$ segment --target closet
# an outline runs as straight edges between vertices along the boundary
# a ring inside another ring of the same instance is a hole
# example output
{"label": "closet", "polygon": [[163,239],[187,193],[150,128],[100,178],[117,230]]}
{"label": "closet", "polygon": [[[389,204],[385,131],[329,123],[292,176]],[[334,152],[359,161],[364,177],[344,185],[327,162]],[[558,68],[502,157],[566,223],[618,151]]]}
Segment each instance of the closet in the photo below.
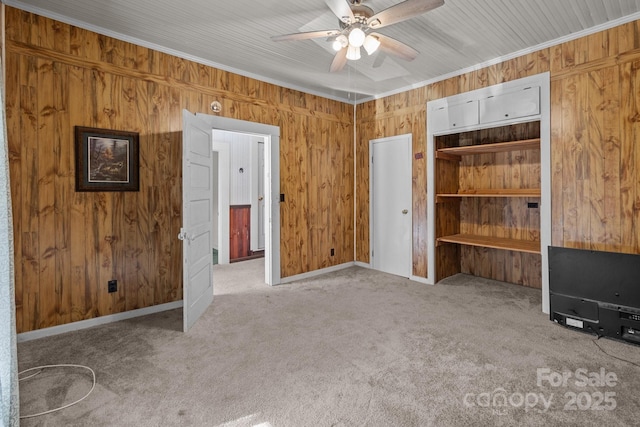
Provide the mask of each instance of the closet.
{"label": "closet", "polygon": [[543,311],[548,312],[547,250],[550,243],[550,176],[549,79],[547,73],[429,102],[427,106],[427,131],[429,178],[428,186],[429,252],[429,282],[434,283],[454,274],[464,273],[541,289],[543,300]]}

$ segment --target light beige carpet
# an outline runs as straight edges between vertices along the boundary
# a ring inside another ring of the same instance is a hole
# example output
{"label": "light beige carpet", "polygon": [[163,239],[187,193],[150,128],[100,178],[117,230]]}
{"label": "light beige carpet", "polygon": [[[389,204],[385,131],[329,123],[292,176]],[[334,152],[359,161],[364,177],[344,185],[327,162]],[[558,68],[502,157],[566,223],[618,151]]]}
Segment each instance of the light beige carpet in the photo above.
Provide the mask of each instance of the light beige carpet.
{"label": "light beige carpet", "polygon": [[[540,291],[459,274],[433,287],[358,267],[271,288],[262,284],[262,259],[216,267],[214,304],[187,334],[181,333],[181,310],[177,310],[19,344],[19,363],[21,370],[42,364],[71,363],[91,366],[97,373],[97,387],[83,402],[57,413],[23,421],[24,426],[437,426],[603,426],[638,425],[640,410],[640,347],[587,335],[553,324],[540,310]],[[90,385],[87,374],[44,375],[21,384],[22,414],[32,413],[66,403],[84,394]],[[596,379],[601,373],[618,379],[601,385]],[[583,378],[593,378],[583,387]]]}

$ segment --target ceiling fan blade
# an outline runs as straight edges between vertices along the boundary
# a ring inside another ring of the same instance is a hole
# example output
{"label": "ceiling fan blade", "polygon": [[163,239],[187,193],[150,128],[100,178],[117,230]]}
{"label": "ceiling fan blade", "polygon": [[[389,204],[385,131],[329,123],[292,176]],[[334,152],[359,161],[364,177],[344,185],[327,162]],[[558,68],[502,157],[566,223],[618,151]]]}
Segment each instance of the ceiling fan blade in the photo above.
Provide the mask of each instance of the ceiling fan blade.
{"label": "ceiling fan blade", "polygon": [[341,21],[347,24],[355,23],[355,17],[351,9],[347,0],[325,0],[326,4],[339,19]]}
{"label": "ceiling fan blade", "polygon": [[376,56],[372,65],[372,68],[378,68],[382,66],[387,56],[386,52],[382,50],[380,50]]}
{"label": "ceiling fan blade", "polygon": [[342,70],[343,69],[347,62],[347,48],[344,48],[339,51],[335,55],[330,68],[330,72],[337,72]]}
{"label": "ceiling fan blade", "polygon": [[272,41],[283,41],[302,40],[327,37],[335,36],[340,34],[340,30],[323,30],[321,31],[303,32],[273,36],[271,38]]}
{"label": "ceiling fan blade", "polygon": [[406,0],[379,12],[372,16],[367,21],[367,25],[371,28],[376,29],[403,21],[414,17],[436,8],[444,4],[444,0]]}
{"label": "ceiling fan blade", "polygon": [[407,61],[411,61],[416,58],[419,52],[411,47],[397,40],[387,36],[377,33],[370,34],[377,37],[380,42],[380,49],[384,52],[398,57]]}

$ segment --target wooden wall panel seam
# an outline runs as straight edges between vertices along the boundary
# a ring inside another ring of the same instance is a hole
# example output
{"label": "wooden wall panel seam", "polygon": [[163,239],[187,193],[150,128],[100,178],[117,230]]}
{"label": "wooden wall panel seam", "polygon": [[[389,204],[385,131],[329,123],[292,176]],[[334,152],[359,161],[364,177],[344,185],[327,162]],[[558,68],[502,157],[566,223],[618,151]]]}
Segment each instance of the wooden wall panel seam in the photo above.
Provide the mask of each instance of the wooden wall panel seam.
{"label": "wooden wall panel seam", "polygon": [[634,62],[640,59],[640,48],[639,48],[611,57],[599,58],[599,59],[575,65],[575,64],[563,69],[552,71],[550,77],[551,82],[563,80],[572,76],[600,70],[607,67],[623,65],[629,63]]}

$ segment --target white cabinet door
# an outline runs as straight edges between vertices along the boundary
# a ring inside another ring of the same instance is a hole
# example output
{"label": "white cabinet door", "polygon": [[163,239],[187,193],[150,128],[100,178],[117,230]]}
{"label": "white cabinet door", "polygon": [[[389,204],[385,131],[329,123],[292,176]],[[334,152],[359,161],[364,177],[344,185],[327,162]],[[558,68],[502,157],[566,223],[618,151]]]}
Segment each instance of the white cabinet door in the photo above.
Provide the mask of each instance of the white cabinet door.
{"label": "white cabinet door", "polygon": [[535,86],[513,92],[495,96],[488,97],[480,100],[480,123],[490,123],[499,121],[508,120],[540,114],[540,87]]}
{"label": "white cabinet door", "polygon": [[445,130],[462,128],[468,126],[476,125],[479,123],[478,110],[478,101],[474,100],[455,105],[445,106],[429,111],[429,123],[433,132]]}

